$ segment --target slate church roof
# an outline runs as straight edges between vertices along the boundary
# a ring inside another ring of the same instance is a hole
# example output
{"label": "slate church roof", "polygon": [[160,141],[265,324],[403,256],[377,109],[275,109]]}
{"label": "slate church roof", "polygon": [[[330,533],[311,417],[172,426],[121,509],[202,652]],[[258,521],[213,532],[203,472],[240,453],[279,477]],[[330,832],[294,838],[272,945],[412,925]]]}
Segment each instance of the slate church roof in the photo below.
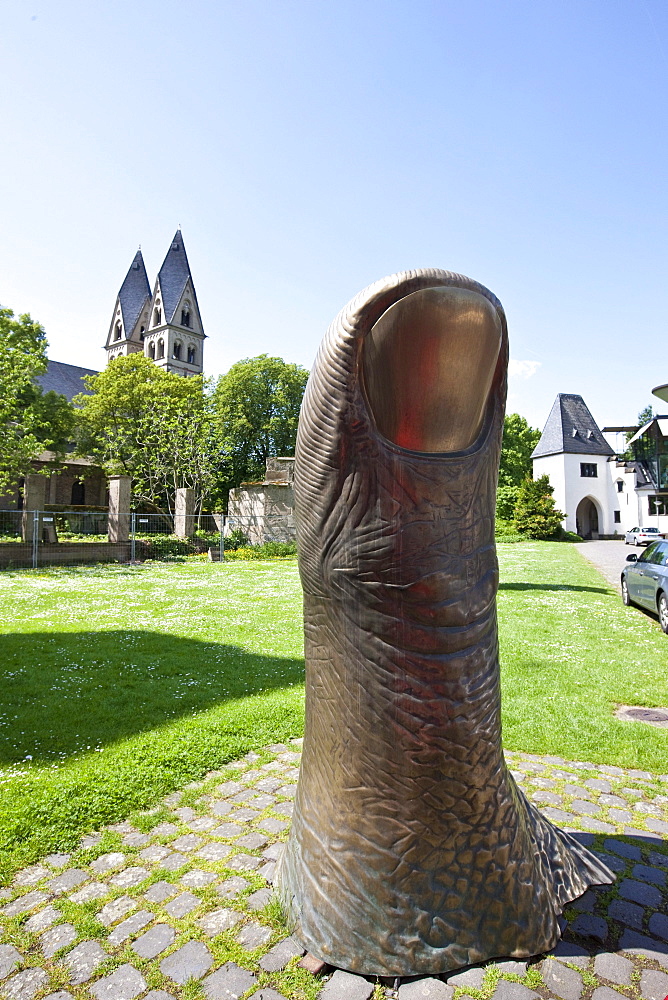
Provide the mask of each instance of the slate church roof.
{"label": "slate church roof", "polygon": [[531,457],[536,458],[554,454],[567,453],[607,456],[611,456],[615,453],[605,439],[581,396],[573,394],[558,394],[546,423],[540,439]]}
{"label": "slate church roof", "polygon": [[119,291],[119,299],[122,312],[123,322],[127,338],[131,335],[146,301],[151,298],[151,291],[141,251],[140,249],[135,256]]}
{"label": "slate church roof", "polygon": [[164,311],[164,322],[168,324],[173,322],[174,316],[186,284],[190,278],[194,298],[196,303],[196,295],[183,240],[180,228],[176,233],[158,275]]}
{"label": "slate church roof", "polygon": [[100,372],[50,360],[46,374],[37,377],[36,381],[40,384],[44,392],[52,391],[64,395],[71,401],[74,396],[79,393],[87,393],[88,391],[82,379],[86,375],[96,375]]}

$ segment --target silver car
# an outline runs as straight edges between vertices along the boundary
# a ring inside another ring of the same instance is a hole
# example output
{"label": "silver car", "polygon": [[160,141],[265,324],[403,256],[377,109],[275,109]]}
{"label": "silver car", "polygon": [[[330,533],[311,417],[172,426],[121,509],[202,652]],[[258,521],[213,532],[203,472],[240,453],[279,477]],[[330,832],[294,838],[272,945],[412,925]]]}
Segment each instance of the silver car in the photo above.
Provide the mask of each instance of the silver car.
{"label": "silver car", "polygon": [[660,532],[658,528],[653,527],[645,528],[636,527],[625,533],[625,544],[637,545],[646,545],[652,542],[666,537],[665,534]]}
{"label": "silver car", "polygon": [[648,545],[642,555],[631,554],[626,557],[628,565],[624,567],[621,576],[622,599],[625,605],[636,604],[658,614],[660,624],[664,633],[668,633],[668,541],[655,541]]}

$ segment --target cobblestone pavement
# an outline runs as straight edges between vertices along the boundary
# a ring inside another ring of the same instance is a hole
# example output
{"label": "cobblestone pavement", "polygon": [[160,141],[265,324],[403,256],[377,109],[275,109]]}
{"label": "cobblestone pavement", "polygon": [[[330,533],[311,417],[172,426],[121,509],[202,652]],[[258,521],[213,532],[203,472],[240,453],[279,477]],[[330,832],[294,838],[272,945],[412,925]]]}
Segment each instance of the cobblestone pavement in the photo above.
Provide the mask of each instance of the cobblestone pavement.
{"label": "cobblestone pavement", "polygon": [[668,992],[668,776],[520,753],[506,753],[514,774],[532,800],[556,823],[573,831],[619,874],[616,884],[587,891],[564,915],[564,936],[550,957],[492,963],[439,978],[379,981],[324,967],[286,935],[271,887],[276,860],[288,831],[299,761],[299,740],[246,757],[167,797],[159,807],[83,838],[79,851],[52,855],[18,873],[11,887],[0,891],[0,995],[15,1000],[171,1000],[231,1000],[242,995],[260,1000],[313,1000],[318,995],[325,1000],[420,1000],[425,997],[447,1000],[531,1000],[538,997],[565,1000],[664,1000]]}

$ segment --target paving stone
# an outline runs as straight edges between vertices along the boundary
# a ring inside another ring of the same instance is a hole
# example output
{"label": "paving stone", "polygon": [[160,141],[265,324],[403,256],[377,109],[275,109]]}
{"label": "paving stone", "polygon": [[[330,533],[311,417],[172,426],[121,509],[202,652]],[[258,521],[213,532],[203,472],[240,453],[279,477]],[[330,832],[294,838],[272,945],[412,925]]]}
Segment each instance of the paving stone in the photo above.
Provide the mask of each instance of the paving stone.
{"label": "paving stone", "polygon": [[230,803],[224,800],[219,800],[211,803],[210,810],[216,816],[223,816],[228,814],[232,811],[232,807]]}
{"label": "paving stone", "polygon": [[194,857],[213,862],[221,861],[227,857],[233,849],[228,845],[220,843],[209,843],[195,853]]}
{"label": "paving stone", "polygon": [[559,961],[575,965],[581,968],[587,968],[590,958],[589,952],[572,942],[568,941],[560,940],[552,951],[552,956]]}
{"label": "paving stone", "polygon": [[626,800],[614,794],[602,794],[599,798],[599,803],[606,806],[622,807],[626,805]]}
{"label": "paving stone", "polygon": [[80,943],[62,959],[69,967],[71,971],[69,979],[72,985],[79,985],[90,980],[99,966],[107,958],[107,954],[98,942],[89,940]]}
{"label": "paving stone", "polygon": [[591,789],[605,793],[610,793],[612,787],[609,781],[601,779],[591,778],[593,779],[587,779],[584,783],[585,786]]}
{"label": "paving stone", "polygon": [[166,958],[160,964],[160,970],[166,975],[181,985],[185,984],[189,978],[201,979],[210,968],[213,963],[213,957],[206,945],[198,941],[191,940]]}
{"label": "paving stone", "polygon": [[42,952],[46,958],[50,958],[58,951],[62,948],[73,944],[78,935],[73,925],[68,923],[63,923],[49,929],[40,938],[40,944]]}
{"label": "paving stone", "polygon": [[262,888],[249,895],[246,901],[249,908],[254,911],[262,909],[268,904],[272,897],[272,891],[268,888]]}
{"label": "paving stone", "polygon": [[153,990],[148,993],[142,1000],[175,1000],[174,996],[163,990]]}
{"label": "paving stone", "polygon": [[336,970],[319,994],[319,1000],[368,1000],[373,990],[373,985],[361,976],[340,970]]}
{"label": "paving stone", "polygon": [[639,954],[651,959],[668,968],[668,946],[662,942],[639,933],[634,930],[625,930],[619,942],[619,949],[634,954]]}
{"label": "paving stone", "polygon": [[620,1000],[621,994],[615,990],[605,986],[600,986],[594,990],[591,996],[591,1000]]}
{"label": "paving stone", "polygon": [[660,906],[662,897],[660,891],[654,887],[640,882],[629,879],[624,879],[619,885],[618,890],[621,897],[625,898],[644,906],[649,906],[655,909]]}
{"label": "paving stone", "polygon": [[146,868],[140,867],[131,867],[123,870],[110,878],[110,883],[115,886],[121,888],[131,888],[143,882],[151,873]]}
{"label": "paving stone", "polygon": [[237,822],[247,822],[255,819],[260,815],[260,811],[249,807],[245,807],[236,810],[234,813],[230,814],[230,820]]}
{"label": "paving stone", "polygon": [[188,822],[196,818],[197,814],[195,810],[190,807],[183,807],[179,808],[176,808],[173,810],[176,816],[183,822]]}
{"label": "paving stone", "polygon": [[188,852],[194,850],[203,843],[203,838],[192,833],[180,836],[172,842],[171,846],[179,851],[186,851]]}
{"label": "paving stone", "polygon": [[275,795],[261,794],[254,797],[251,802],[252,807],[262,810],[275,806],[276,802],[276,798]]}
{"label": "paving stone", "polygon": [[205,817],[199,817],[188,824],[190,829],[195,832],[205,832],[210,830],[215,825],[215,821],[213,818],[204,816]]}
{"label": "paving stone", "polygon": [[618,857],[599,850],[595,850],[592,852],[603,861],[614,872],[618,873],[626,870],[627,865],[625,861]]}
{"label": "paving stone", "polygon": [[50,994],[42,1000],[74,1000],[71,994],[66,991],[62,990],[54,993]]}
{"label": "paving stone", "polygon": [[155,903],[160,903],[175,896],[179,890],[177,886],[162,880],[155,883],[144,893],[144,897],[150,902]]}
{"label": "paving stone", "polygon": [[44,987],[48,981],[48,975],[46,971],[40,968],[28,968],[17,974],[3,984],[3,996],[10,1000],[32,1000],[36,992]]}
{"label": "paving stone", "polygon": [[115,946],[120,944],[136,934],[151,921],[154,919],[154,914],[146,910],[141,910],[122,921],[109,935],[107,940],[111,944]]}
{"label": "paving stone", "polygon": [[171,852],[169,848],[159,844],[153,844],[139,852],[139,858],[150,863],[157,863],[168,857]]}
{"label": "paving stone", "polygon": [[25,930],[31,933],[40,933],[48,928],[61,917],[61,912],[51,905],[34,914],[27,921],[24,926]]}
{"label": "paving stone", "polygon": [[398,994],[399,1000],[423,1000],[423,998],[431,998],[431,1000],[450,1000],[454,991],[452,987],[448,984],[439,979],[428,977],[413,979],[407,982],[403,982],[399,987]]}
{"label": "paving stone", "polygon": [[642,798],[643,792],[638,789],[634,788],[625,787],[621,789],[623,794],[627,797],[638,798]]}
{"label": "paving stone", "polygon": [[276,813],[290,817],[293,815],[294,809],[294,803],[291,801],[283,801],[277,803],[274,808]]}
{"label": "paving stone", "polygon": [[168,871],[176,871],[188,864],[190,859],[181,853],[176,852],[173,853],[167,858],[160,862],[159,867]]}
{"label": "paving stone", "polygon": [[630,985],[631,981],[630,977],[635,967],[632,962],[615,953],[600,953],[596,955],[594,962],[594,971],[596,975],[612,982],[624,985]]}
{"label": "paving stone", "polygon": [[650,864],[653,866],[668,866],[668,855],[654,851],[649,853],[648,859]]}
{"label": "paving stone", "polygon": [[235,1000],[254,986],[257,982],[256,976],[247,970],[241,968],[233,962],[228,962],[203,980],[202,986],[209,1000]]}
{"label": "paving stone", "polygon": [[666,885],[667,878],[665,872],[658,868],[648,866],[639,864],[634,866],[631,873],[632,877],[642,881],[651,883],[662,886]]}
{"label": "paving stone", "polygon": [[601,811],[601,806],[583,799],[574,799],[571,805],[572,811],[578,814],[595,815]]}
{"label": "paving stone", "polygon": [[575,816],[572,814],[552,807],[548,807],[542,810],[547,817],[556,823],[561,824],[572,824],[575,820]]}
{"label": "paving stone", "polygon": [[214,836],[224,838],[233,838],[238,836],[243,833],[244,829],[243,827],[233,823],[223,823],[211,831],[211,835]]}
{"label": "paving stone", "polygon": [[23,887],[33,885],[44,879],[52,874],[51,870],[42,865],[37,864],[29,867],[22,870],[17,873],[13,881],[13,885]]}
{"label": "paving stone", "polygon": [[8,916],[14,916],[32,909],[46,902],[50,899],[50,894],[43,891],[35,890],[17,898],[0,909],[1,913]]}
{"label": "paving stone", "polygon": [[132,949],[141,957],[147,959],[153,959],[172,945],[176,937],[176,932],[170,925],[163,923],[159,923],[142,935],[135,941],[131,945]]}
{"label": "paving stone", "polygon": [[71,855],[66,853],[54,853],[44,857],[44,862],[54,868],[62,868],[69,863]]}
{"label": "paving stone", "polygon": [[126,963],[107,976],[100,979],[89,987],[92,994],[99,1000],[132,1000],[147,989],[147,985],[141,973],[130,964]]}
{"label": "paving stone", "polygon": [[580,824],[587,829],[602,833],[614,833],[616,828],[612,824],[596,819],[592,817],[583,815],[584,816],[580,816]]}
{"label": "paving stone", "polygon": [[608,814],[611,819],[618,823],[628,824],[632,822],[632,817],[631,813],[625,810],[616,808],[610,808]]}
{"label": "paving stone", "polygon": [[54,895],[59,896],[74,889],[90,878],[90,874],[82,869],[69,869],[51,879],[47,884],[48,890]]}
{"label": "paving stone", "polygon": [[455,988],[467,988],[480,989],[484,978],[484,969],[479,967],[471,967],[447,976],[446,980],[448,984]]}
{"label": "paving stone", "polygon": [[259,828],[272,834],[277,834],[288,828],[289,823],[272,816],[259,820],[258,827]]}
{"label": "paving stone", "polygon": [[243,870],[252,870],[260,866],[261,862],[260,858],[242,853],[237,854],[226,863],[226,867],[232,870],[238,871]]}
{"label": "paving stone", "polygon": [[507,960],[506,961],[496,962],[493,963],[494,968],[498,970],[502,974],[508,974],[520,976],[526,975],[528,964],[526,961]]}
{"label": "paving stone", "polygon": [[668,823],[648,817],[645,821],[648,828],[654,832],[664,835],[668,835]]}
{"label": "paving stone", "polygon": [[175,919],[181,919],[202,903],[202,899],[190,892],[184,892],[165,905],[165,909],[170,916]]}
{"label": "paving stone", "polygon": [[11,945],[7,944],[0,944],[0,980],[4,979],[19,967],[23,963],[23,959],[19,951]]}
{"label": "paving stone", "polygon": [[195,869],[184,874],[180,880],[183,884],[191,888],[202,888],[210,884],[219,878],[218,874],[197,869]]}
{"label": "paving stone", "polygon": [[650,918],[648,926],[648,930],[653,936],[658,937],[668,942],[668,916],[661,913],[654,913]]}
{"label": "paving stone", "polygon": [[631,927],[638,930],[642,930],[643,917],[645,912],[643,908],[629,901],[618,899],[614,899],[608,907],[608,914],[611,918],[627,927]]}
{"label": "paving stone", "polygon": [[315,956],[308,951],[297,964],[299,967],[303,968],[314,976],[322,974],[327,969],[327,964],[322,960]]}
{"label": "paving stone", "polygon": [[252,994],[249,1000],[286,1000],[283,994],[282,994],[272,988],[264,987]]}
{"label": "paving stone", "polygon": [[178,832],[178,827],[176,824],[169,822],[162,822],[154,827],[151,832],[153,836],[168,837],[174,835]]}
{"label": "paving stone", "polygon": [[129,821],[125,820],[125,821],[114,824],[108,825],[106,829],[117,832],[117,833],[121,834],[133,832],[135,828]]}
{"label": "paving stone", "polygon": [[141,847],[148,843],[151,839],[149,835],[138,832],[133,832],[122,836],[122,842],[123,844],[130,847]]}
{"label": "paving stone", "polygon": [[94,900],[103,898],[109,894],[110,890],[108,886],[100,882],[91,882],[75,892],[69,895],[69,899],[73,902],[80,904]]}
{"label": "paving stone", "polygon": [[636,811],[645,814],[657,816],[661,816],[662,811],[660,807],[652,803],[648,803],[643,801],[635,802],[634,809]]}
{"label": "paving stone", "polygon": [[589,801],[593,801],[594,796],[592,791],[580,785],[570,783],[566,783],[563,788],[564,794],[588,800]]}
{"label": "paving stone", "polygon": [[639,984],[641,996],[647,1000],[663,1000],[668,994],[668,975],[654,970],[642,970]]}
{"label": "paving stone", "polygon": [[273,884],[276,867],[276,862],[272,860],[268,861],[257,870],[257,874],[262,877],[268,882]]}
{"label": "paving stone", "polygon": [[276,794],[282,796],[286,798],[294,798],[296,791],[296,785],[284,785],[276,790]]}
{"label": "paving stone", "polygon": [[579,1000],[584,987],[583,981],[579,973],[561,962],[555,960],[547,959],[542,963],[541,973],[548,989],[563,1000]]}
{"label": "paving stone", "polygon": [[521,984],[501,979],[498,984],[493,996],[497,1000],[532,1000],[532,998],[538,998],[539,994],[529,989]]}
{"label": "paving stone", "polygon": [[244,790],[244,786],[239,782],[230,780],[223,783],[217,787],[216,791],[224,798],[231,796]]}
{"label": "paving stone", "polygon": [[236,940],[245,950],[251,951],[266,945],[272,936],[272,932],[270,928],[255,922],[250,922],[244,926],[239,934],[237,935]]}
{"label": "paving stone", "polygon": [[110,927],[116,923],[137,907],[136,901],[130,897],[126,896],[122,896],[112,900],[103,906],[97,915],[97,919],[106,927]]}
{"label": "paving stone", "polygon": [[122,852],[112,852],[100,856],[91,863],[91,868],[99,874],[105,873],[112,870],[119,868],[125,863],[126,857]]}
{"label": "paving stone", "polygon": [[231,899],[235,897],[241,892],[248,888],[249,884],[247,880],[239,876],[234,876],[227,879],[216,888],[216,892],[222,897],[226,899]]}
{"label": "paving stone", "polygon": [[279,842],[271,845],[265,850],[262,853],[264,858],[275,861],[279,860],[283,853],[285,845],[283,843]]}
{"label": "paving stone", "polygon": [[593,912],[597,902],[597,898],[590,888],[581,896],[569,904],[569,909],[579,912]]}
{"label": "paving stone", "polygon": [[258,850],[263,847],[268,843],[268,838],[259,832],[254,831],[237,839],[235,846],[240,846],[247,850]]}
{"label": "paving stone", "polygon": [[538,790],[540,791],[533,792],[531,796],[532,801],[539,803],[545,803],[554,806],[558,806],[562,804],[562,797],[559,795],[553,792],[545,790]]}
{"label": "paving stone", "polygon": [[241,919],[241,914],[236,911],[226,908],[218,908],[208,913],[196,921],[207,936],[211,937],[228,930],[235,926]]}
{"label": "paving stone", "polygon": [[294,958],[304,955],[304,948],[292,937],[288,937],[279,942],[265,955],[260,959],[259,964],[264,971],[271,972],[276,972],[281,970]]}
{"label": "paving stone", "polygon": [[572,932],[584,937],[593,938],[601,942],[605,941],[608,933],[607,922],[600,917],[589,914],[582,914],[570,925]]}

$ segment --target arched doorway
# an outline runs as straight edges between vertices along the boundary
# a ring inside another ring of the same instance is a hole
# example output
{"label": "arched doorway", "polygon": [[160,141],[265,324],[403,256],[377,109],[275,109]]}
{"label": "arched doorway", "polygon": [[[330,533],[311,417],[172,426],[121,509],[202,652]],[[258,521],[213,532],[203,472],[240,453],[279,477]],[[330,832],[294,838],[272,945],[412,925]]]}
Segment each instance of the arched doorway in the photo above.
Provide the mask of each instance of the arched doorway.
{"label": "arched doorway", "polygon": [[584,539],[590,540],[599,538],[599,514],[598,507],[595,501],[589,497],[585,497],[579,503],[576,510],[576,532]]}

